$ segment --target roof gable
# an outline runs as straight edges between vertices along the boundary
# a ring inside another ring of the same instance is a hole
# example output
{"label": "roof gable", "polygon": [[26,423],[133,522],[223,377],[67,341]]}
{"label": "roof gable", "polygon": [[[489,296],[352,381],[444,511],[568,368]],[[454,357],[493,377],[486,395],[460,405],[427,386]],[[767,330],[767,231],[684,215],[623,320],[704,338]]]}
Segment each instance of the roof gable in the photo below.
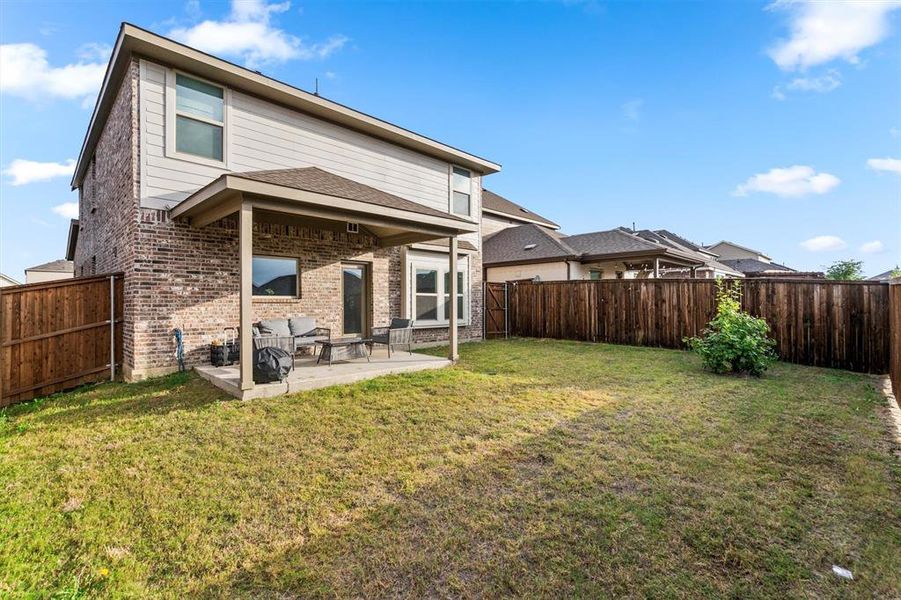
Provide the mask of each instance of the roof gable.
{"label": "roof gable", "polygon": [[123,22],[105,74],[104,79],[82,146],[71,182],[73,189],[80,185],[94,148],[102,132],[120,86],[127,73],[131,56],[137,55],[188,71],[196,75],[340,125],[448,162],[461,165],[483,174],[498,172],[501,166],[491,161],[306,91],[128,23]]}

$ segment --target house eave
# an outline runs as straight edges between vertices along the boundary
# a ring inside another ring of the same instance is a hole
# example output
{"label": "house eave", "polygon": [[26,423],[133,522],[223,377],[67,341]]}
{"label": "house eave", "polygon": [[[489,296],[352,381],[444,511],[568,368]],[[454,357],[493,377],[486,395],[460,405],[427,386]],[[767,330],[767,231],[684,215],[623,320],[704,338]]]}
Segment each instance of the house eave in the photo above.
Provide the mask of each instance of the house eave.
{"label": "house eave", "polygon": [[501,211],[486,208],[483,206],[481,212],[503,217],[526,224],[526,223],[535,224],[550,229],[559,230],[560,226],[558,224],[551,222],[549,223],[540,221]]}
{"label": "house eave", "polygon": [[478,231],[478,224],[449,215],[445,217],[385,206],[244,178],[234,174],[224,174],[168,211],[172,219],[188,219],[194,224],[211,222],[232,214],[238,210],[242,202],[250,202],[258,209],[275,213],[280,212],[330,220],[351,221],[364,225],[383,226],[393,226],[418,235],[436,237],[461,235]]}

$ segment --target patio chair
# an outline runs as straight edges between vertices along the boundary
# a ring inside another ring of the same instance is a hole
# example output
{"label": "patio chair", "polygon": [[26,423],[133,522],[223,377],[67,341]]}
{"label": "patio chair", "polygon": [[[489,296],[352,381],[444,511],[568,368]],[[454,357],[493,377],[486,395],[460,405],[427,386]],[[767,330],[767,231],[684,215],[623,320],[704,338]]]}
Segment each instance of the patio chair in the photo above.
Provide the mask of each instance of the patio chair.
{"label": "patio chair", "polygon": [[377,344],[386,345],[388,348],[388,355],[390,359],[392,347],[406,345],[409,353],[412,354],[412,342],[413,320],[409,319],[393,318],[389,326],[385,327],[377,327],[373,328],[369,339],[370,345]]}

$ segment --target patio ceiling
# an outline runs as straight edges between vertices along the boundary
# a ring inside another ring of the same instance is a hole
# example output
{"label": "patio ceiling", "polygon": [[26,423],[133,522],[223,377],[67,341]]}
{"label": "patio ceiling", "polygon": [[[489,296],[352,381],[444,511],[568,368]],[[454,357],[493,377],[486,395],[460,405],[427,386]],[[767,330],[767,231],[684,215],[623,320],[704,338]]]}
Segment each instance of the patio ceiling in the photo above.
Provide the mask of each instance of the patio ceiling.
{"label": "patio ceiling", "polygon": [[305,168],[225,174],[197,191],[171,210],[170,215],[174,218],[188,219],[193,227],[202,227],[238,212],[243,204],[250,204],[254,210],[264,212],[272,218],[278,215],[361,224],[378,237],[382,246],[399,245],[450,237],[479,230],[476,222],[434,209],[314,167]]}

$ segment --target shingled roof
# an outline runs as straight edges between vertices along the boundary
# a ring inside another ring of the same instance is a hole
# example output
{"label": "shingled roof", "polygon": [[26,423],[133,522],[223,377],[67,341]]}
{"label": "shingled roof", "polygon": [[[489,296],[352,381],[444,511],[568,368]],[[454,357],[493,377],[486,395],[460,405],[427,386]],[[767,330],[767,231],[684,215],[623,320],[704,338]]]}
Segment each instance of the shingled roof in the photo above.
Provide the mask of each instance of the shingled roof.
{"label": "shingled roof", "polygon": [[579,253],[574,250],[545,228],[534,224],[527,224],[522,226],[506,228],[486,238],[483,243],[483,264],[490,264],[521,261],[540,261],[575,259]]}
{"label": "shingled roof", "polygon": [[746,274],[765,272],[796,272],[792,268],[776,263],[769,263],[754,259],[721,259],[720,262],[734,269]]}
{"label": "shingled roof", "polygon": [[532,221],[551,228],[558,229],[559,225],[502,196],[491,191],[483,188],[482,193],[482,209],[504,214],[516,219]]}
{"label": "shingled roof", "polygon": [[428,215],[468,222],[464,219],[448,213],[440,211],[315,167],[228,173],[229,177],[236,177],[341,198]]}
{"label": "shingled roof", "polygon": [[44,272],[74,272],[74,262],[69,260],[61,259],[26,268],[25,271]]}

